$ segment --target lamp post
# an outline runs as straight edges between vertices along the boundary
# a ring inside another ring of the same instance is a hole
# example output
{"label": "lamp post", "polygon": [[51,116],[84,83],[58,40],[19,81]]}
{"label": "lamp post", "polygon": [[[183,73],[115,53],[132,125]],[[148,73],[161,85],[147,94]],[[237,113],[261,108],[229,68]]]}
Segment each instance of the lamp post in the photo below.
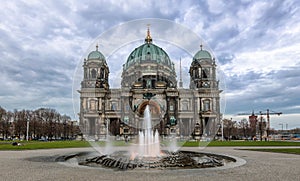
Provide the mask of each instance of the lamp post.
{"label": "lamp post", "polygon": [[29,120],[31,116],[32,112],[30,110],[29,115],[29,117],[27,117],[27,121],[26,130],[26,139],[28,142],[29,138]]}
{"label": "lamp post", "polygon": [[29,138],[29,119],[27,117],[27,122],[26,135],[26,139],[28,142]]}

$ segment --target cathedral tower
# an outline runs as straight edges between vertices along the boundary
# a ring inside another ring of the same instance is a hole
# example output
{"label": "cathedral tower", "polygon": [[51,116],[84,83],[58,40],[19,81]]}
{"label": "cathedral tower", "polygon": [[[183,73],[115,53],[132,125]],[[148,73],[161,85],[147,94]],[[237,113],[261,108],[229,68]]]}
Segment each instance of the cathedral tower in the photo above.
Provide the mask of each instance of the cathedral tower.
{"label": "cathedral tower", "polygon": [[84,73],[83,80],[81,83],[80,98],[80,124],[82,132],[86,137],[90,136],[94,138],[99,138],[106,134],[106,130],[105,113],[105,106],[107,102],[107,97],[109,97],[109,85],[108,81],[109,75],[109,68],[103,55],[98,49],[98,44],[96,50],[89,53],[87,59],[84,59],[83,70]]}
{"label": "cathedral tower", "polygon": [[216,126],[219,124],[220,118],[220,95],[221,91],[219,89],[218,81],[216,77],[216,67],[215,60],[207,50],[203,50],[203,45],[200,45],[200,50],[194,55],[193,60],[191,64],[189,72],[190,74],[190,89],[193,90],[194,101],[195,109],[195,115],[194,115],[196,122],[194,134],[208,135],[212,135],[212,132],[216,130]]}

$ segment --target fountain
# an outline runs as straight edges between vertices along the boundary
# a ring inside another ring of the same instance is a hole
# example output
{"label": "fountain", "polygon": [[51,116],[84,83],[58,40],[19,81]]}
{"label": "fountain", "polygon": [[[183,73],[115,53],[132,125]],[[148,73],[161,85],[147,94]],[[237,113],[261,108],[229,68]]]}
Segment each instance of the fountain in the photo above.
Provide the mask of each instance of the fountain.
{"label": "fountain", "polygon": [[160,149],[159,134],[157,130],[156,129],[154,135],[153,133],[151,121],[151,114],[148,104],[144,112],[143,128],[145,128],[139,132],[139,138],[138,136],[139,143],[138,145],[139,149],[138,156],[141,157],[160,157],[161,155]]}
{"label": "fountain", "polygon": [[151,114],[148,104],[144,112],[143,129],[139,131],[137,143],[118,151],[112,149],[111,140],[109,135],[107,135],[107,145],[103,151],[98,146],[96,150],[100,154],[90,153],[82,153],[59,157],[56,161],[68,161],[69,159],[76,158],[79,165],[109,168],[121,170],[144,169],[160,169],[177,168],[186,169],[197,168],[218,167],[230,162],[235,162],[235,159],[227,156],[213,154],[188,151],[178,151],[177,143],[175,137],[170,138],[170,143],[167,150],[161,150],[160,145],[159,134],[157,130],[153,131],[151,120]]}

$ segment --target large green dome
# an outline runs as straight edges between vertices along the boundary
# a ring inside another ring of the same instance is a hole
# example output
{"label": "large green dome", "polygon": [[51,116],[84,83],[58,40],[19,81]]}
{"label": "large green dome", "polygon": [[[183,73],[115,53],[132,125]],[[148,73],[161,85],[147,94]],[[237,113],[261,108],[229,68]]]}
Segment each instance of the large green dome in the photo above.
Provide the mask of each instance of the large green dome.
{"label": "large green dome", "polygon": [[129,68],[128,67],[137,63],[150,62],[161,64],[168,66],[172,69],[172,63],[167,53],[160,47],[150,42],[145,42],[144,44],[134,49],[129,56],[125,65],[125,68]]}
{"label": "large green dome", "polygon": [[150,31],[148,27],[147,34],[147,35],[145,39],[145,43],[138,47],[133,50],[130,54],[128,58],[126,63],[124,64],[124,68],[127,69],[131,66],[136,64],[139,63],[154,63],[161,64],[167,66],[173,71],[175,71],[174,66],[174,65],[171,61],[167,53],[160,47],[152,43],[152,38],[150,35]]}

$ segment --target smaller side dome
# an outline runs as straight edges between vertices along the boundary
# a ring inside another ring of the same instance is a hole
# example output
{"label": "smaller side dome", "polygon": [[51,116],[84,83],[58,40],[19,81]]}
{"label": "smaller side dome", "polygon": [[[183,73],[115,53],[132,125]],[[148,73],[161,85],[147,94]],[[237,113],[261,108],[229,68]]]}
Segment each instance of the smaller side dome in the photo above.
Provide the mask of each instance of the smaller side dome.
{"label": "smaller side dome", "polygon": [[193,58],[194,60],[207,59],[212,60],[212,56],[211,55],[208,51],[202,49],[203,45],[200,45],[200,47],[201,49],[197,52]]}
{"label": "smaller side dome", "polygon": [[92,59],[96,59],[103,60],[101,59],[105,60],[105,58],[103,54],[99,51],[98,50],[98,45],[96,45],[96,50],[89,53],[88,58],[88,60]]}
{"label": "smaller side dome", "polygon": [[194,59],[212,59],[211,55],[208,51],[204,50],[201,50],[199,51],[195,54]]}

